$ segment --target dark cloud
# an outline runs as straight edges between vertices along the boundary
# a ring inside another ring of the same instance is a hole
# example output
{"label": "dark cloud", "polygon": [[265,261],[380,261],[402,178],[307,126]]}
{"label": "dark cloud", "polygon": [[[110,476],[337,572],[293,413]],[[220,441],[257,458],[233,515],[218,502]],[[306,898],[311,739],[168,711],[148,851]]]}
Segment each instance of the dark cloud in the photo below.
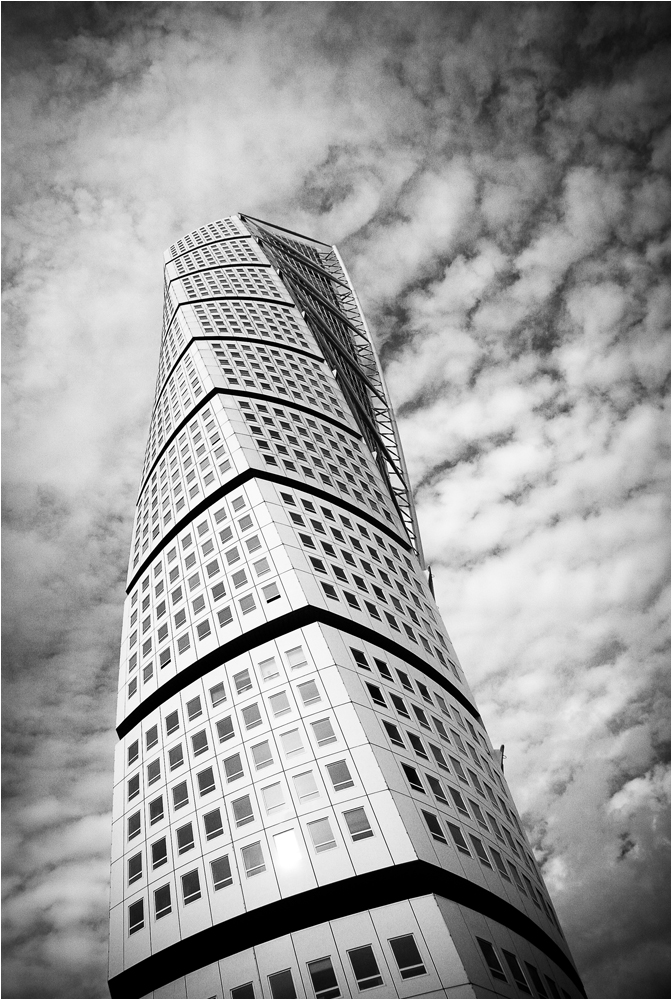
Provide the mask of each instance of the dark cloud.
{"label": "dark cloud", "polygon": [[340,245],[384,358],[441,605],[493,738],[507,746],[507,769],[589,992],[592,996],[665,997],[668,738],[666,664],[669,635],[667,512],[669,253],[669,10],[661,3],[4,4],[4,487],[5,996],[105,997],[107,878],[114,706],[123,584],[135,497],[155,379],[162,291],[161,252],[176,236],[214,219],[241,210]]}

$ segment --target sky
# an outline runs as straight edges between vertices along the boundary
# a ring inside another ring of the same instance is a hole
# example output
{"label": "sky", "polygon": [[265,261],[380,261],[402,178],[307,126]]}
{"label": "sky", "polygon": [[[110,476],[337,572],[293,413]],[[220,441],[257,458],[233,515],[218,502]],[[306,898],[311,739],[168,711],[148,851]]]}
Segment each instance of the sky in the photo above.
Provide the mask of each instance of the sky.
{"label": "sky", "polygon": [[360,297],[386,370],[441,609],[494,744],[506,747],[506,773],[590,997],[668,997],[669,341],[669,6],[665,3],[4,3],[4,189],[3,466],[4,997],[105,998],[113,734],[124,579],[158,358],[164,249],[184,232],[242,211],[338,245]]}

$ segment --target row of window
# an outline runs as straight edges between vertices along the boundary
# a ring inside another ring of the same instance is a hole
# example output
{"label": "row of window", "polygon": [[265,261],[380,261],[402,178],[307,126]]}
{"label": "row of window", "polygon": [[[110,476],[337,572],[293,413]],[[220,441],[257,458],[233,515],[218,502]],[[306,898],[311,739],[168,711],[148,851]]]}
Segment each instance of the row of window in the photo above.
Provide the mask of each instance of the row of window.
{"label": "row of window", "polygon": [[[314,740],[319,748],[337,741],[337,737],[329,718],[323,718],[310,723]],[[299,728],[280,734],[279,739],[285,755],[289,758],[305,751]],[[227,784],[243,776],[244,770],[240,753],[236,753],[222,762]],[[195,775],[200,797],[208,794],[217,788],[213,767],[208,766]],[[189,804],[189,783],[184,780],[171,787],[170,791],[174,813]],[[148,802],[149,821],[150,826],[163,819],[165,814],[163,794]],[[127,818],[127,833],[129,841],[141,833],[141,814],[139,810]],[[254,761],[264,760],[266,754],[270,755],[271,760],[265,759],[269,763],[273,760],[268,740],[250,748]],[[232,807],[235,819],[239,811],[247,808],[252,809],[249,795],[242,797],[238,806],[234,800]],[[177,747],[178,760],[182,747]],[[237,822],[237,826],[243,825]]]}
{"label": "row of window", "polygon": [[529,962],[525,961],[526,974],[516,955],[505,949],[501,949],[511,979],[507,976],[497,950],[491,941],[477,937],[477,941],[491,975],[496,981],[506,983],[510,985],[512,979],[514,986],[527,995],[532,995],[533,990],[542,998],[550,997],[555,998],[570,997],[564,990],[560,991],[555,981],[545,973],[542,977],[537,968]]}

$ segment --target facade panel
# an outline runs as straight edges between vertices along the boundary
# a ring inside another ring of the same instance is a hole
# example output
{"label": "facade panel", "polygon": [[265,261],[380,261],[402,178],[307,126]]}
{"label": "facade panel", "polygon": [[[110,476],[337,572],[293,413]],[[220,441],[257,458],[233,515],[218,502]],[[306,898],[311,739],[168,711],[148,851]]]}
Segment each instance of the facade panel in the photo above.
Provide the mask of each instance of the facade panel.
{"label": "facade panel", "polygon": [[240,215],[202,228],[179,241],[166,253],[164,314],[159,371],[132,537],[121,647],[113,808],[109,986],[113,996],[582,996],[583,989],[494,751],[434,600],[424,563],[408,477],[384,381],[357,298],[336,249]]}

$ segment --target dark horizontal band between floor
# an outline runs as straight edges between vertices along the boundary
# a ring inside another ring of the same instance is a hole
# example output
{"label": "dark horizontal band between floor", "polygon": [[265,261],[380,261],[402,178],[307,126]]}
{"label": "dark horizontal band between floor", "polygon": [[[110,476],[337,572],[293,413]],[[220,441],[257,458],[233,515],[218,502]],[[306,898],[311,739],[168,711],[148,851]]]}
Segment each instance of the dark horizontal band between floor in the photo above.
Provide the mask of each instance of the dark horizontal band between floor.
{"label": "dark horizontal band between floor", "polygon": [[187,526],[222,498],[240,487],[252,479],[261,479],[317,497],[324,502],[334,504],[365,521],[392,539],[397,544],[410,553],[411,547],[409,541],[364,510],[340,496],[299,480],[290,478],[264,469],[249,468],[237,476],[206,496],[201,502],[191,509],[178,521],[172,527],[150,551],[134,574],[126,588],[126,594],[130,593],[139,578],[163,549]]}
{"label": "dark horizontal band between floor", "polygon": [[451,695],[477,720],[481,722],[480,714],[463,693],[437,670],[419,656],[388,637],[350,619],[318,607],[307,605],[261,625],[235,638],[202,657],[172,677],[139,704],[116,728],[120,740],[145,718],[167,700],[193,682],[227,661],[290,632],[314,623],[320,623],[372,643],[399,657],[432,679]]}
{"label": "dark horizontal band between floor", "polygon": [[379,907],[432,894],[443,897],[496,921],[524,938],[541,951],[565,973],[585,997],[582,981],[568,956],[533,920],[512,905],[488,890],[437,866],[418,860],[377,870],[302,892],[251,910],[192,935],[145,959],[111,979],[109,983],[111,998],[142,996],[191,972],[262,943],[315,925]]}

